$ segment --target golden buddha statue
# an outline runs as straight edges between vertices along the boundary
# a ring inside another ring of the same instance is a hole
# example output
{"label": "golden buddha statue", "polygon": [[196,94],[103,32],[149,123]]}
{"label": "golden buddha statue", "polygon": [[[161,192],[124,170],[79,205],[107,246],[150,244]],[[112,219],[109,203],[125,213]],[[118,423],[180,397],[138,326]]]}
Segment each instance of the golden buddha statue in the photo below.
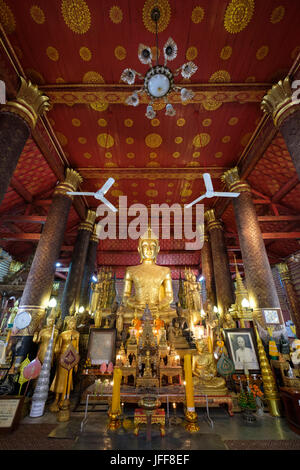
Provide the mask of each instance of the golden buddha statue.
{"label": "golden buddha statue", "polygon": [[[48,346],[52,333],[53,328],[55,321],[55,317],[50,315],[46,320],[46,326],[39,331],[35,332],[33,338],[33,342],[38,343],[39,347],[37,354],[37,357],[43,365],[45,355],[47,350]],[[59,332],[57,328],[55,328],[54,331],[53,343],[54,347],[53,346],[54,355],[57,351],[56,350],[57,343],[57,337]]]}
{"label": "golden buddha statue", "polygon": [[194,386],[197,391],[206,394],[223,395],[227,393],[226,383],[224,377],[217,377],[217,370],[215,360],[212,353],[208,352],[208,349],[204,339],[196,341],[197,353],[193,357],[192,371],[194,376],[193,379]]}
{"label": "golden buddha statue", "polygon": [[[67,325],[67,329],[61,333],[58,337],[57,342],[57,360],[56,371],[54,379],[49,390],[55,393],[55,398],[54,402],[50,405],[50,411],[57,412],[64,399],[64,395],[66,391],[68,376],[68,370],[64,368],[60,365],[59,359],[65,352],[68,348],[71,343],[75,349],[79,352],[79,338],[80,334],[76,329],[76,316],[71,316],[68,320]],[[70,383],[69,389],[72,390],[72,374],[71,372],[69,377]],[[77,372],[77,366],[75,366],[74,371]]]}
{"label": "golden buddha statue", "polygon": [[[133,317],[135,310],[139,319],[143,316],[145,308],[147,304],[152,314],[159,313],[162,320],[169,321],[174,315],[174,310],[169,306],[173,300],[173,294],[171,273],[169,267],[157,266],[156,259],[159,252],[159,242],[157,238],[149,227],[147,231],[139,240],[138,251],[141,257],[141,265],[128,267],[126,271],[122,303],[124,307],[124,322],[129,323]],[[135,295],[132,295],[132,289],[134,285]]]}

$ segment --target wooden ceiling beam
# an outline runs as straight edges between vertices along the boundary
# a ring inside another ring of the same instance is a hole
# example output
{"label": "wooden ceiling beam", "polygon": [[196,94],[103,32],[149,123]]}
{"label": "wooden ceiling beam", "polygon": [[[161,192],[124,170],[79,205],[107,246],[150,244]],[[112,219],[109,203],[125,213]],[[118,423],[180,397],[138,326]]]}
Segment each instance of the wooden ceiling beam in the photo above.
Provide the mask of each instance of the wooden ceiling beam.
{"label": "wooden ceiling beam", "polygon": [[24,199],[25,202],[30,203],[32,202],[33,198],[33,197],[29,191],[13,176],[12,177],[10,181],[10,185],[15,192]]}
{"label": "wooden ceiling beam", "polygon": [[299,178],[297,174],[296,175],[287,181],[275,194],[272,198],[271,201],[273,203],[279,202],[282,199],[298,184],[299,184]]}

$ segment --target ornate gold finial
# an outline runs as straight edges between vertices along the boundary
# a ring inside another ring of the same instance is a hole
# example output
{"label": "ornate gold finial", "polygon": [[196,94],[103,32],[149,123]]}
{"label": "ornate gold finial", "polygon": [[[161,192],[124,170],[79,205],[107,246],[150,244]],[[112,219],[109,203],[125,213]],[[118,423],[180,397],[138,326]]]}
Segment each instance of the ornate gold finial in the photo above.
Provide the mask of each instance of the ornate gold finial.
{"label": "ornate gold finial", "polygon": [[260,366],[263,383],[264,391],[270,413],[273,416],[277,417],[281,416],[280,404],[280,400],[275,380],[268,360],[266,354],[264,347],[258,333],[257,327],[255,325],[255,329],[257,344]]}
{"label": "ornate gold finial", "polygon": [[214,209],[209,209],[211,210],[207,210],[204,214],[204,217],[207,224],[207,228],[209,231],[215,228],[221,229],[222,231],[223,227],[221,221],[216,219],[215,213]]}
{"label": "ornate gold finial", "polygon": [[292,97],[292,92],[289,77],[286,77],[283,81],[281,80],[276,84],[272,86],[272,87],[264,97],[261,103],[261,108],[264,112],[268,113],[272,116],[275,126],[279,127],[282,123],[285,118],[296,110],[300,108],[299,102],[296,102]]}
{"label": "ornate gold finial", "polygon": [[78,228],[78,230],[87,230],[92,232],[94,227],[94,223],[96,218],[96,212],[88,209],[85,221],[81,222]]}
{"label": "ornate gold finial", "polygon": [[250,192],[251,190],[249,185],[245,182],[240,179],[239,172],[237,167],[235,167],[229,170],[228,170],[221,176],[221,180],[226,184],[229,191],[234,192],[241,192],[246,191]]}
{"label": "ornate gold finial", "polygon": [[20,77],[21,83],[20,87],[18,91],[15,99],[6,103],[2,110],[7,110],[13,112],[17,114],[25,120],[32,129],[35,127],[37,121],[39,116],[50,109],[49,97],[45,95],[38,89],[37,85],[32,84],[30,80],[26,80],[22,77]]}
{"label": "ornate gold finial", "polygon": [[66,176],[64,181],[58,184],[56,188],[55,187],[54,195],[61,194],[73,199],[73,195],[68,195],[67,192],[72,191],[76,191],[76,190],[78,186],[83,180],[83,179],[79,173],[73,169],[67,168],[66,171]]}
{"label": "ornate gold finial", "polygon": [[235,293],[236,303],[240,306],[242,306],[242,302],[244,298],[248,299],[248,294],[247,290],[244,285],[240,272],[239,272],[236,258],[235,254],[233,254],[234,258],[236,275],[236,279],[235,277],[236,283]]}

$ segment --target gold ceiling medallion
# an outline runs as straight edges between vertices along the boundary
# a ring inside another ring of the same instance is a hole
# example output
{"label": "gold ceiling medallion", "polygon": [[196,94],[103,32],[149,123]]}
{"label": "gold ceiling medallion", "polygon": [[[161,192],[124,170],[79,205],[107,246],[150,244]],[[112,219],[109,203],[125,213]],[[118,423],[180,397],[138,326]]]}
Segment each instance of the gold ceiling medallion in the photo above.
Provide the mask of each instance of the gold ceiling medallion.
{"label": "gold ceiling medallion", "polygon": [[84,46],[79,49],[79,51],[80,57],[85,61],[90,61],[92,56],[92,54],[88,47],[84,47]]}
{"label": "gold ceiling medallion", "polygon": [[214,83],[223,83],[230,82],[231,80],[231,78],[229,72],[225,70],[219,70],[212,74],[209,80],[209,82]]}
{"label": "gold ceiling medallion", "polygon": [[55,132],[57,138],[58,138],[59,141],[62,146],[66,146],[68,142],[68,141],[65,135],[58,131]]}
{"label": "gold ceiling medallion", "polygon": [[273,24],[279,23],[283,18],[285,14],[285,7],[281,5],[280,5],[273,10],[271,15],[270,22]]}
{"label": "gold ceiling medallion", "polygon": [[125,59],[127,54],[126,49],[122,46],[117,46],[114,51],[115,57],[119,60],[123,60]]}
{"label": "gold ceiling medallion", "polygon": [[121,23],[123,18],[123,13],[120,7],[114,5],[110,8],[109,15],[110,20],[114,23],[117,24]]}
{"label": "gold ceiling medallion", "polygon": [[201,147],[205,147],[210,141],[210,135],[207,133],[200,133],[195,136],[193,140],[193,145],[197,148]]}
{"label": "gold ceiling medallion", "polygon": [[82,82],[85,83],[105,83],[105,81],[103,77],[98,72],[94,71],[89,71],[84,74]]}
{"label": "gold ceiling medallion", "polygon": [[164,31],[167,27],[170,21],[171,13],[171,9],[168,0],[159,0],[159,2],[156,0],[146,0],[143,9],[143,20],[145,28],[152,33],[156,33],[156,27],[153,21],[152,16],[152,12],[154,8],[158,6],[160,11],[160,17],[157,23],[157,31],[160,32]]}
{"label": "gold ceiling medallion", "polygon": [[98,101],[100,102],[91,103],[90,106],[93,110],[100,112],[101,112],[105,111],[108,107],[108,103],[106,102],[102,102]]}
{"label": "gold ceiling medallion", "polygon": [[162,142],[162,138],[159,134],[153,133],[149,133],[145,138],[145,142],[148,147],[152,148],[156,148],[160,146]]}
{"label": "gold ceiling medallion", "polygon": [[221,51],[220,56],[221,59],[223,60],[227,60],[231,57],[232,53],[232,47],[230,46],[224,46]]}
{"label": "gold ceiling medallion", "polygon": [[102,147],[103,148],[109,148],[113,146],[114,144],[114,139],[112,135],[106,133],[102,133],[98,135],[97,138],[98,145]]}
{"label": "gold ceiling medallion", "polygon": [[215,99],[208,99],[202,103],[203,108],[208,111],[212,111],[216,110],[222,106],[222,102],[214,100]]}
{"label": "gold ceiling medallion", "polygon": [[30,13],[33,20],[38,24],[43,24],[45,21],[45,15],[42,9],[36,5],[33,5],[30,9]]}
{"label": "gold ceiling medallion", "polygon": [[53,61],[58,61],[59,57],[59,53],[58,53],[57,49],[51,46],[50,46],[46,48],[46,53],[49,59]]}
{"label": "gold ceiling medallion", "polygon": [[84,0],[62,0],[61,7],[62,14],[65,22],[68,27],[74,32],[78,34],[82,34],[86,33],[89,29],[91,24],[91,18],[90,11],[87,4]]}
{"label": "gold ceiling medallion", "polygon": [[201,6],[197,6],[193,9],[192,13],[191,18],[193,22],[193,23],[198,24],[203,20],[204,16],[205,13],[203,8]]}
{"label": "gold ceiling medallion", "polygon": [[2,25],[4,29],[7,34],[10,34],[14,32],[16,28],[16,24],[14,15],[11,10],[9,6],[2,0],[0,0],[0,22]]}
{"label": "gold ceiling medallion", "polygon": [[250,21],[253,15],[255,5],[253,0],[232,0],[227,7],[224,18],[224,26],[227,31],[232,34],[242,32],[240,31],[244,30]]}

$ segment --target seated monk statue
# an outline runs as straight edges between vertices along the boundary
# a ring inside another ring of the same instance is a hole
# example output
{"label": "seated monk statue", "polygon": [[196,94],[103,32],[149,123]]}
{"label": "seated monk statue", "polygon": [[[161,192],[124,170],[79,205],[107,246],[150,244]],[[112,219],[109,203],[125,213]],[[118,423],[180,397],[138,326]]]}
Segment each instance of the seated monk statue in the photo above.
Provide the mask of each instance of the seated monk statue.
{"label": "seated monk statue", "polygon": [[215,360],[213,356],[213,353],[209,353],[204,339],[196,341],[197,353],[193,356],[193,360],[192,371],[194,376],[193,379],[194,386],[197,390],[207,394],[217,394],[219,395],[227,393],[226,383],[224,377],[217,377],[217,370]]}
{"label": "seated monk statue", "polygon": [[[157,238],[149,227],[147,231],[139,240],[138,249],[141,259],[141,265],[133,266],[127,268],[124,281],[124,287],[122,303],[124,307],[123,313],[124,319],[124,323],[130,323],[136,310],[138,318],[142,318],[147,303],[152,315],[158,313],[161,319],[168,322],[174,315],[174,310],[169,306],[173,300],[173,294],[171,273],[169,267],[157,266],[156,260],[159,250],[159,242]],[[134,286],[135,295],[131,294]]]}

